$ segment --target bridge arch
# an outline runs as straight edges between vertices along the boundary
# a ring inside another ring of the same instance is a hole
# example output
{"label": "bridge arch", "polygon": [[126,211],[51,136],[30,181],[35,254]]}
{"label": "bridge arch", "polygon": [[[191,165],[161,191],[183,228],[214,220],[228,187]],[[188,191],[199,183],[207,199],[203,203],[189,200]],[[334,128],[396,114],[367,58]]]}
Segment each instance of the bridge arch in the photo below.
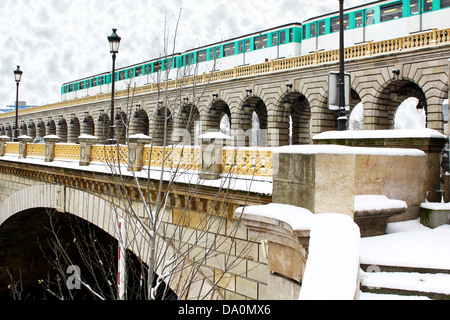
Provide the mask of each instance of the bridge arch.
{"label": "bridge arch", "polygon": [[[81,190],[60,185],[40,184],[23,189],[13,194],[0,203],[0,228],[8,219],[21,212],[39,208],[46,208],[73,215],[86,221],[101,229],[115,239],[119,239],[119,233],[118,222],[121,217],[127,221],[127,235],[128,249],[144,261],[148,261],[149,249],[147,245],[149,239],[123,210],[111,202],[93,194]],[[188,278],[192,267],[192,263],[186,262],[179,262],[187,267],[172,276],[170,286],[177,296],[183,299],[210,297],[218,297],[213,287],[209,281],[201,272],[197,273],[192,282],[198,284],[190,286],[188,292],[180,291],[183,285],[176,285]],[[157,247],[167,257],[173,256],[175,252],[172,246],[165,242],[162,238],[158,238]],[[164,264],[159,264],[156,273],[163,274]]]}

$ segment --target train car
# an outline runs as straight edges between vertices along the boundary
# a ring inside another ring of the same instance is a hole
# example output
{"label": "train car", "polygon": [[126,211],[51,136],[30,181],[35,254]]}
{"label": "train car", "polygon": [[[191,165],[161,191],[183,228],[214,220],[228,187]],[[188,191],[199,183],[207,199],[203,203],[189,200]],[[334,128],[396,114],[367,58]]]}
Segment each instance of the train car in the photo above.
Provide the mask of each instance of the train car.
{"label": "train car", "polygon": [[[378,41],[395,38],[418,32],[429,30],[433,28],[441,29],[450,27],[450,0],[404,0],[390,1],[382,0],[344,10],[344,42],[345,47],[351,46],[369,41]],[[339,32],[340,28],[339,11],[319,16],[302,22],[302,54],[307,54],[316,51],[337,49],[339,45]]]}
{"label": "train car", "polygon": [[[200,47],[183,52],[115,70],[115,86],[116,90],[125,89],[129,86],[140,86],[152,83],[206,73],[214,71],[231,69],[236,66],[241,66],[261,63],[271,60],[291,57],[300,55],[301,49],[301,23],[292,23],[220,42]],[[97,94],[111,92],[111,73],[106,73],[62,84],[61,97],[62,101],[85,97]]]}
{"label": "train car", "polygon": [[[333,50],[339,48],[339,32],[340,28],[339,12],[337,11],[306,20],[302,23],[292,23],[208,45],[188,50],[182,53],[173,54],[116,70],[115,77],[116,90],[122,90],[128,87],[140,86],[152,83],[222,70],[232,69],[237,66],[253,65],[276,59],[287,58],[322,50]],[[351,46],[369,41],[378,41],[400,37],[410,34],[435,28],[442,29],[450,27],[450,0],[380,0],[344,10],[345,47]],[[61,100],[67,100],[111,92],[111,73],[104,73],[98,75],[63,84],[61,88]]]}

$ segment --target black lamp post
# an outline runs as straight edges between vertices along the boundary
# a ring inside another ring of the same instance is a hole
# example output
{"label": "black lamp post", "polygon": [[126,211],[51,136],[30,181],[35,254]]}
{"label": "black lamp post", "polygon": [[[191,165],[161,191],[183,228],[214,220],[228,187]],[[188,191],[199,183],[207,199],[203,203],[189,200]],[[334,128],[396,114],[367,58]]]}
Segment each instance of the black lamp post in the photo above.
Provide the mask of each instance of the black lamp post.
{"label": "black lamp post", "polygon": [[345,89],[344,66],[344,58],[345,60],[344,51],[344,21],[343,6],[344,0],[339,0],[340,10],[339,9],[340,15],[340,30],[339,45],[340,59],[339,68],[340,66],[338,83],[339,91],[339,103],[338,120],[337,118],[338,126],[338,130],[342,131],[346,130],[347,120],[346,116],[345,103]]}
{"label": "black lamp post", "polygon": [[112,31],[114,32],[108,37],[110,48],[110,53],[112,53],[112,72],[111,79],[112,77],[111,98],[111,109],[109,137],[107,140],[107,144],[115,144],[116,140],[114,137],[114,104],[115,82],[115,65],[116,55],[119,51],[119,47],[121,39],[116,33],[117,29],[113,27]]}
{"label": "black lamp post", "polygon": [[14,136],[13,141],[17,142],[18,140],[19,133],[18,122],[18,101],[19,83],[20,83],[23,71],[20,70],[20,66],[17,66],[17,68],[14,72],[15,79],[16,83],[16,97],[15,116],[15,125]]}

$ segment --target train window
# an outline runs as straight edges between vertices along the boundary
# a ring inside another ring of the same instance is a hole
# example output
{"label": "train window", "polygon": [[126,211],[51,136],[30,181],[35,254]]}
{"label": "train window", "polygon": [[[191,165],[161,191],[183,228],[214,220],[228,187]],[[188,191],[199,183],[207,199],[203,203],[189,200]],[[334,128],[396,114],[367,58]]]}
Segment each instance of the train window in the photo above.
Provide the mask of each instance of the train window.
{"label": "train window", "polygon": [[278,45],[278,35],[276,32],[272,34],[272,46]]}
{"label": "train window", "polygon": [[424,3],[424,11],[427,12],[432,10],[433,8],[433,0],[425,0]]}
{"label": "train window", "polygon": [[440,0],[440,8],[445,8],[450,7],[450,0]]}
{"label": "train window", "polygon": [[284,31],[280,31],[279,35],[280,39],[279,40],[279,44],[285,44],[286,42],[286,32]]}
{"label": "train window", "polygon": [[367,9],[366,14],[366,25],[372,25],[374,22],[374,9]]}
{"label": "train window", "polygon": [[157,63],[156,61],[153,65],[153,72],[159,72],[161,69],[161,63],[159,60]]}
{"label": "train window", "polygon": [[220,47],[218,47],[209,49],[210,50],[210,54],[209,56],[210,60],[214,60],[218,58],[220,58]]}
{"label": "train window", "polygon": [[84,81],[83,81],[79,83],[79,87],[80,89],[84,89],[84,85],[85,85]]}
{"label": "train window", "polygon": [[410,0],[410,13],[411,15],[418,14],[419,12],[419,0]]}
{"label": "train window", "polygon": [[306,25],[303,25],[302,32],[302,39],[306,39],[307,30],[305,29],[307,28]]}
{"label": "train window", "polygon": [[197,53],[197,62],[203,62],[207,60],[207,53],[206,49],[204,50],[202,50]]}
{"label": "train window", "polygon": [[87,80],[86,83],[85,87],[88,88],[90,88],[91,84],[91,80]]}
{"label": "train window", "polygon": [[260,49],[266,48],[267,46],[268,39],[267,35],[263,35],[261,36],[255,37],[254,42],[254,48],[255,50]]}
{"label": "train window", "polygon": [[122,80],[124,80],[126,77],[126,72],[124,71],[120,71],[119,74],[119,81]]}
{"label": "train window", "polygon": [[145,74],[151,74],[152,72],[152,65],[150,64],[146,64],[144,68]]}
{"label": "train window", "polygon": [[72,92],[73,90],[73,85],[69,85],[68,90],[68,92]]}
{"label": "train window", "polygon": [[294,30],[295,29],[291,28],[289,30],[289,42],[293,42],[294,40]]}
{"label": "train window", "polygon": [[98,78],[98,84],[101,85],[105,83],[105,81],[104,76],[102,76]]}
{"label": "train window", "polygon": [[356,13],[355,14],[355,26],[356,28],[364,26],[363,25],[363,13],[364,12],[360,11]]}
{"label": "train window", "polygon": [[317,24],[313,23],[311,24],[310,25],[310,37],[315,37],[316,33],[316,25]]}
{"label": "train window", "polygon": [[[332,33],[341,31],[340,30],[340,19],[339,17],[335,17],[331,19],[331,31]],[[345,14],[343,18],[344,22],[344,30],[350,29],[349,28],[349,14]]]}
{"label": "train window", "polygon": [[142,73],[143,68],[141,65],[140,67],[136,67],[135,70],[135,76],[137,77],[143,74]]}
{"label": "train window", "polygon": [[325,26],[325,21],[320,21],[319,24],[319,35],[324,35],[326,30],[325,31],[326,24]]}
{"label": "train window", "polygon": [[126,70],[126,78],[128,79],[133,77],[133,69],[130,69]]}
{"label": "train window", "polygon": [[[238,49],[239,53],[247,52],[250,51],[250,40],[244,40],[239,42],[239,47]],[[245,49],[244,47],[245,45]]]}
{"label": "train window", "polygon": [[395,19],[402,18],[403,14],[403,7],[402,2],[401,2],[390,5],[382,6],[381,9],[381,22],[388,21]]}
{"label": "train window", "polygon": [[235,51],[235,43],[232,43],[224,45],[224,57],[228,57],[229,56],[234,55]]}
{"label": "train window", "polygon": [[92,86],[97,86],[97,79],[95,78],[93,79],[92,80]]}
{"label": "train window", "polygon": [[78,83],[75,83],[74,86],[74,91],[77,91],[78,89]]}

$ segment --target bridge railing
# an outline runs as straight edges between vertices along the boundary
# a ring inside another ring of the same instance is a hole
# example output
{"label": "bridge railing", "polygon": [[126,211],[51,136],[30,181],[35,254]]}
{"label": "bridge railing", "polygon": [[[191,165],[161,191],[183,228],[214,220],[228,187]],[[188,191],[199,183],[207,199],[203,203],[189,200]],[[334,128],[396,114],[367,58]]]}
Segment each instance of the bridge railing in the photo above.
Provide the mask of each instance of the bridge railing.
{"label": "bridge railing", "polygon": [[[235,78],[251,76],[276,71],[286,70],[311,66],[326,63],[333,63],[339,61],[339,50],[332,50],[312,53],[300,56],[270,61],[259,64],[248,66],[235,67],[234,69],[218,71],[208,74],[197,75],[183,79],[171,80],[164,84],[169,89],[173,89],[191,85],[227,80]],[[377,55],[388,54],[406,50],[417,49],[432,46],[450,43],[450,28],[438,30],[434,29],[429,31],[392,39],[374,42],[369,41],[365,43],[350,47],[345,48],[345,59],[357,59]],[[106,93],[89,97],[85,97],[18,111],[20,115],[30,112],[44,111],[62,107],[66,107],[101,101],[105,101],[110,99],[110,94]],[[159,84],[149,84],[144,86],[134,89],[134,94],[140,94],[156,92],[161,89]],[[115,93],[116,98],[129,96],[131,90],[122,90]],[[9,112],[0,115],[0,118],[5,117],[13,116],[14,112]]]}
{"label": "bridge railing", "polygon": [[[150,144],[109,145],[93,144],[81,144],[57,143],[58,139],[54,138],[44,144],[31,143],[30,139],[19,138],[19,142],[12,142],[0,136],[0,157],[6,156],[22,158],[33,158],[48,162],[61,160],[66,161],[75,161],[84,166],[91,164],[125,165],[136,170],[141,170],[146,167],[159,168],[163,167],[167,170],[187,170],[201,172],[203,152],[206,148],[199,146],[154,146]],[[242,147],[221,147],[220,168],[222,174],[243,175],[266,177],[271,177],[273,173],[273,153],[271,148]],[[89,159],[85,160],[88,153]]]}

